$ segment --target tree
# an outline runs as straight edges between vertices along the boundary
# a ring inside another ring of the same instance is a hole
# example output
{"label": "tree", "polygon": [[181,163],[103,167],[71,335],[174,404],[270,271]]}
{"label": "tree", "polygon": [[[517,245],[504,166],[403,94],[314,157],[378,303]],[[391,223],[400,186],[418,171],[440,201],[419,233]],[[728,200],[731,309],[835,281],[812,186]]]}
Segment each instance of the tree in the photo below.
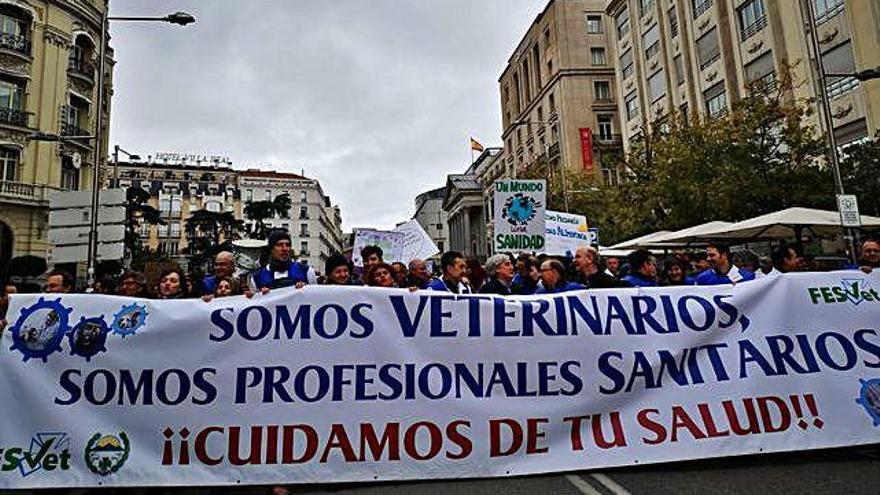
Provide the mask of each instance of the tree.
{"label": "tree", "polygon": [[133,186],[126,189],[126,221],[125,238],[124,242],[126,250],[132,260],[144,255],[147,250],[142,245],[139,234],[141,225],[145,224],[150,225],[164,225],[165,223],[161,216],[160,211],[149,205],[150,193],[139,187]]}
{"label": "tree", "polygon": [[244,228],[243,221],[236,219],[232,212],[213,212],[204,209],[193,212],[186,221],[185,228],[188,242],[187,251],[192,257],[192,264],[199,267],[205,260],[210,259],[217,253],[228,248],[228,244],[237,237]]}
{"label": "tree", "polygon": [[253,201],[248,201],[244,209],[244,214],[247,219],[256,223],[249,229],[248,233],[251,238],[262,239],[266,239],[271,228],[265,223],[266,219],[277,217],[287,217],[292,206],[292,201],[289,194],[283,194],[276,196],[273,200]]}
{"label": "tree", "polygon": [[860,213],[864,215],[880,216],[880,140],[876,137],[871,140],[847,146],[842,153],[840,166],[845,192],[849,194],[855,194],[858,200]]}
{"label": "tree", "polygon": [[834,200],[830,169],[821,165],[825,147],[821,134],[804,122],[810,113],[808,104],[791,100],[793,83],[787,71],[783,71],[775,89],[768,88],[760,82],[753,84],[744,98],[734,105],[729,113],[721,117],[687,120],[678,114],[665,123],[656,123],[641,130],[642,137],[634,142],[623,164],[625,179],[621,186],[611,191],[608,202],[622,237],[630,237],[658,230],[676,230],[712,220],[736,221],[792,206],[833,208]]}

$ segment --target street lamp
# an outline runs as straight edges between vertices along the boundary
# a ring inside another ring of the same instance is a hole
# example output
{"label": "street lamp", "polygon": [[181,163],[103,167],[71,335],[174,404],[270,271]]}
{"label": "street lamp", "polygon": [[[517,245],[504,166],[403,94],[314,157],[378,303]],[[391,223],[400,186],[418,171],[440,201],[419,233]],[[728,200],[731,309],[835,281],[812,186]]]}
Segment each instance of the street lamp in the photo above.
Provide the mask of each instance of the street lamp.
{"label": "street lamp", "polygon": [[114,172],[112,184],[112,187],[119,187],[119,154],[120,152],[124,154],[131,160],[135,161],[140,160],[140,156],[136,154],[133,154],[123,149],[118,145],[114,145]]}
{"label": "street lamp", "polygon": [[109,28],[109,21],[131,21],[164,22],[183,26],[196,21],[192,15],[182,12],[178,12],[162,17],[109,17],[109,0],[103,9],[102,17],[98,67],[99,73],[95,125],[93,154],[95,163],[93,173],[91,207],[92,211],[89,235],[87,281],[90,292],[94,287],[98,240],[97,225],[97,212],[99,207],[100,169],[103,158],[102,147],[103,111],[107,39]]}
{"label": "street lamp", "polygon": [[[565,165],[562,159],[564,154],[563,141],[563,134],[560,127],[558,143],[559,150],[561,178],[562,182],[563,201],[565,212],[569,213],[569,201],[567,191],[567,185]],[[529,124],[541,125],[546,127],[551,126],[557,122],[553,121],[534,121],[516,120],[511,123],[512,127],[516,127]],[[549,172],[550,161],[549,146],[546,139],[544,141],[544,151],[547,157],[548,163],[548,170]]]}
{"label": "street lamp", "polygon": [[[821,105],[826,134],[830,146],[829,155],[833,170],[834,179],[838,197],[845,194],[840,168],[836,137],[834,133],[833,118],[826,88],[826,77],[854,77],[860,81],[876,78],[880,78],[880,67],[873,69],[869,69],[850,74],[826,74],[823,64],[815,19],[815,7],[812,1],[807,1],[807,9],[812,48],[818,76],[818,94]],[[851,262],[855,263],[857,259],[853,229],[845,226],[842,214],[840,220]],[[838,203],[838,211],[842,207]]]}

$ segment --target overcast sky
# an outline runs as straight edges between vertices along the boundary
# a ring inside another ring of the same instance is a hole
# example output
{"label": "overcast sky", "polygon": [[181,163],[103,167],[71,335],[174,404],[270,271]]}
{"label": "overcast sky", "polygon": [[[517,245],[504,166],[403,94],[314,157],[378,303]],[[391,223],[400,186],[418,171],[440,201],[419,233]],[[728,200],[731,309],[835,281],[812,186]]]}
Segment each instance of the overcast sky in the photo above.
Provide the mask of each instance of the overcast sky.
{"label": "overcast sky", "polygon": [[165,151],[229,156],[237,168],[254,167],[296,172],[319,179],[326,194],[342,208],[344,228],[361,227],[389,228],[413,215],[415,194],[444,185],[446,174],[464,171],[470,159],[468,139],[471,135],[487,146],[500,144],[500,112],[497,80],[516,44],[545,4],[542,0],[156,0],[112,0],[112,15],[157,15],[182,10],[195,15],[197,23],[183,28],[161,23],[114,23],[111,32],[116,59],[111,142],[143,157]]}

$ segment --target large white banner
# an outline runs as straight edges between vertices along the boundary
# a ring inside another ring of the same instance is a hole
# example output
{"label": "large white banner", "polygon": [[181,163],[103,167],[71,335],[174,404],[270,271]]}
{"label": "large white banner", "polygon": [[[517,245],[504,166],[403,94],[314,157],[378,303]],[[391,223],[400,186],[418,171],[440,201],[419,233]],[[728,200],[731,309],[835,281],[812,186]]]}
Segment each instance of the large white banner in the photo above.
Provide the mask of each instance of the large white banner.
{"label": "large white banner", "polygon": [[545,246],[545,235],[546,180],[527,180],[505,179],[494,181],[494,251],[499,252],[542,252]]}
{"label": "large white banner", "polygon": [[721,287],[678,287],[574,292],[555,296],[503,298],[355,287],[284,289],[250,299],[241,297],[199,301],[151,301],[105,296],[13,296],[0,357],[0,450],[0,488],[261,484],[503,476],[873,443],[880,440],[880,276],[851,272],[795,274]]}

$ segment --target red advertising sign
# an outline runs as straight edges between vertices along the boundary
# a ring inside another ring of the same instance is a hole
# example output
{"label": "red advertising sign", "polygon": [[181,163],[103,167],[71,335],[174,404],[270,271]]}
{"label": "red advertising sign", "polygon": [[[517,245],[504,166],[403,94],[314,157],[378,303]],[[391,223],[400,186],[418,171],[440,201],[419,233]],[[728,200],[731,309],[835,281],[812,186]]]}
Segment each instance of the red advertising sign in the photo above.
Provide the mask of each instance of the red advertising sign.
{"label": "red advertising sign", "polygon": [[591,170],[593,166],[592,137],[592,132],[591,128],[579,128],[582,151],[583,163],[584,170]]}

